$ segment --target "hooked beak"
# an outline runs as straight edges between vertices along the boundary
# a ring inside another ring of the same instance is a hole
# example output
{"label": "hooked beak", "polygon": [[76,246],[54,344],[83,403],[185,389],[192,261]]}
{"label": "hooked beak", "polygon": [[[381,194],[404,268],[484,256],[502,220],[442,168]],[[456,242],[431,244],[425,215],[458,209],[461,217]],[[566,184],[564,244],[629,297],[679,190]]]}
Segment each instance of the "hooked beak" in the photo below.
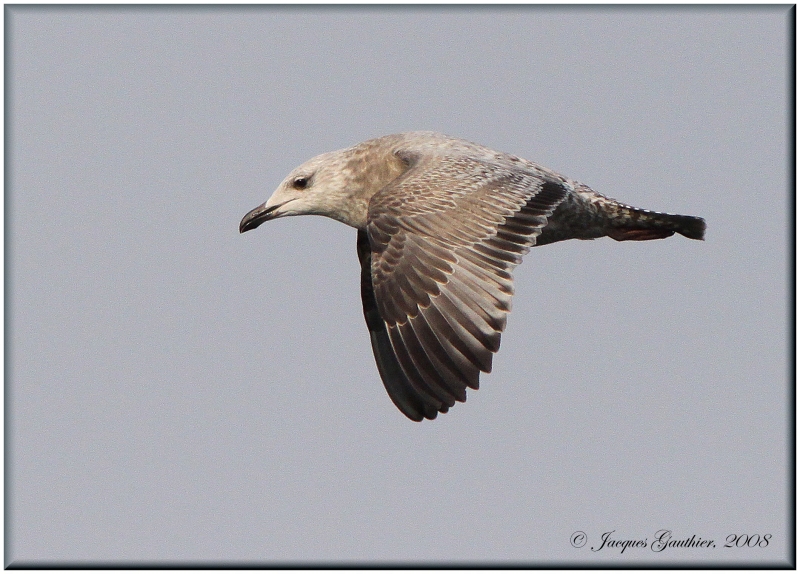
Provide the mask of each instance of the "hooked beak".
{"label": "hooked beak", "polygon": [[263,223],[270,220],[279,217],[283,214],[276,213],[276,210],[289,202],[285,202],[280,204],[274,205],[267,207],[266,204],[258,206],[246,214],[240,222],[239,231],[242,233],[256,228]]}

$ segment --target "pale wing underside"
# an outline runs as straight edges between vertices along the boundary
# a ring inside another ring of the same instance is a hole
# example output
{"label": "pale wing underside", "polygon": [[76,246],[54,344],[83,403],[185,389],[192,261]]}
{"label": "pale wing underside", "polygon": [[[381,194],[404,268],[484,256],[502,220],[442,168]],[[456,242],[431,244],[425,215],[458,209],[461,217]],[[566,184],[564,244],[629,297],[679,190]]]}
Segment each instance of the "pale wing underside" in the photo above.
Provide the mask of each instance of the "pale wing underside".
{"label": "pale wing underside", "polygon": [[359,231],[359,255],[362,265],[362,300],[378,368],[389,395],[401,411],[412,420],[432,419],[455,403],[466,399],[466,387],[478,389],[480,371],[490,373],[493,353],[498,350],[513,292],[512,271],[532,245],[552,212],[569,192],[563,182],[535,172],[500,166],[477,159],[460,157],[421,161],[371,199],[367,232]]}

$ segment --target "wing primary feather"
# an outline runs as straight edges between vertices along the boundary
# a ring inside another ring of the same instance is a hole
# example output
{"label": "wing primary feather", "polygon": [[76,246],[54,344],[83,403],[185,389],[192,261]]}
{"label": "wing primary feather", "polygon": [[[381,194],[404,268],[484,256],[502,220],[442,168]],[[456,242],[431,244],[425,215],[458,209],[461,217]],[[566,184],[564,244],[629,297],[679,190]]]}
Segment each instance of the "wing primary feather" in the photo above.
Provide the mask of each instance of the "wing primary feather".
{"label": "wing primary feather", "polygon": [[[395,306],[402,310],[403,314],[407,317],[414,317],[418,312],[418,306],[429,304],[429,294],[423,289],[419,289],[413,283],[412,278],[417,275],[415,270],[412,272],[411,266],[406,259],[404,267],[408,267],[408,269],[395,274],[396,288],[391,290]],[[405,322],[405,317],[401,317],[396,323],[400,324]]]}
{"label": "wing primary feather", "polygon": [[462,272],[453,275],[448,285],[448,293],[455,297],[480,320],[481,324],[475,324],[480,328],[483,323],[488,329],[480,329],[484,335],[497,331],[502,331],[505,322],[503,317],[498,316],[498,312],[492,313],[491,306],[504,315],[499,309],[488,300],[490,295],[477,286],[475,281],[470,279],[468,275]]}
{"label": "wing primary feather", "polygon": [[436,300],[435,304],[442,315],[459,335],[458,339],[465,343],[465,349],[460,349],[465,355],[477,368],[488,373],[491,369],[491,353],[487,345],[483,342],[484,336],[465,315],[461,308],[453,302],[447,292],[443,291]]}
{"label": "wing primary feather", "polygon": [[459,254],[462,256],[458,275],[469,276],[476,285],[477,293],[479,294],[483,293],[495,301],[497,306],[503,307],[510,302],[510,297],[514,294],[513,283],[509,274],[500,275],[493,269],[488,269],[484,266],[475,264],[469,257],[465,256],[466,250]]}
{"label": "wing primary feather", "polygon": [[456,400],[463,402],[466,398],[465,388],[466,384],[458,366],[453,361],[432,330],[425,316],[418,316],[408,322],[422,349],[435,371],[439,375],[441,383],[445,385],[448,391]]}
{"label": "wing primary feather", "polygon": [[478,264],[468,256],[464,256],[462,262],[461,271],[468,273],[483,284],[485,290],[498,300],[503,302],[510,301],[510,297],[514,294],[513,278],[510,272],[501,271],[491,268],[487,269],[485,265]]}
{"label": "wing primary feather", "polygon": [[424,418],[432,419],[436,417],[436,410],[431,408],[414,389],[412,384],[405,375],[394,354],[385,324],[378,311],[371,280],[371,255],[368,235],[363,231],[359,231],[357,239],[357,250],[361,266],[361,289],[363,310],[377,367],[384,386],[392,401],[403,414],[413,421],[420,421]]}
{"label": "wing primary feather", "polygon": [[420,343],[410,321],[408,323],[397,326],[397,331],[402,339],[405,348],[412,363],[418,375],[424,382],[429,390],[443,403],[449,406],[453,405],[455,400],[454,395],[449,391],[449,386],[438,371],[425,350]]}
{"label": "wing primary feather", "polygon": [[434,304],[422,310],[422,315],[439,341],[442,348],[449,356],[453,365],[457,368],[467,386],[474,389],[478,388],[480,370],[476,365],[477,359],[471,361],[468,357],[471,353],[467,345]]}
{"label": "wing primary feather", "polygon": [[437,391],[429,386],[415,365],[403,341],[399,330],[399,326],[388,327],[389,337],[397,360],[403,371],[415,390],[422,398],[425,402],[438,410],[445,404],[445,401],[437,395]]}

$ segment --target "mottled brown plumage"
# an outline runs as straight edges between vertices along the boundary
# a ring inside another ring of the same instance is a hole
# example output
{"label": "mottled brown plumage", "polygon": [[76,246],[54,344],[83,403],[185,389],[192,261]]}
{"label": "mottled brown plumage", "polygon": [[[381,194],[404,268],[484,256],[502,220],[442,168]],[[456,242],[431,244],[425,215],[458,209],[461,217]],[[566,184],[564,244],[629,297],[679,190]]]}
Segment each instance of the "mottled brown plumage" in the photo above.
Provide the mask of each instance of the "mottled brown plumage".
{"label": "mottled brown plumage", "polygon": [[621,204],[539,165],[465,141],[431,132],[412,132],[370,140],[347,149],[318,156],[292,171],[267,202],[244,216],[239,229],[244,232],[270,219],[287,215],[316,214],[331,217],[357,228],[363,307],[379,372],[390,397],[402,412],[412,420],[432,419],[466,397],[466,387],[478,389],[480,371],[490,373],[493,353],[498,351],[513,293],[512,272],[532,246],[568,239],[591,239],[607,235],[618,240],[643,240],[667,237],[677,232],[693,239],[703,239],[705,224],[701,218],[650,212]]}

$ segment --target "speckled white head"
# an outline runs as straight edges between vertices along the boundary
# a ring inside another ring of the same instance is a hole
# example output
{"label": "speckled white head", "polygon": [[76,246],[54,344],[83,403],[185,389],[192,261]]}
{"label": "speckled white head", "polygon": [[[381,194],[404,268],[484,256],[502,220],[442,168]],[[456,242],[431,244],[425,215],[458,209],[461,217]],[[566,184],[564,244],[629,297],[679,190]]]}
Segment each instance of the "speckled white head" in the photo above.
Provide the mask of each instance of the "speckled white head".
{"label": "speckled white head", "polygon": [[304,215],[320,215],[332,218],[356,228],[362,228],[366,226],[369,200],[376,192],[405,170],[407,166],[393,154],[393,139],[388,137],[368,141],[353,147],[323,154],[315,157],[296,168],[283,180],[268,200],[245,215],[240,225],[240,232],[248,231],[269,220],[285,216]]}

